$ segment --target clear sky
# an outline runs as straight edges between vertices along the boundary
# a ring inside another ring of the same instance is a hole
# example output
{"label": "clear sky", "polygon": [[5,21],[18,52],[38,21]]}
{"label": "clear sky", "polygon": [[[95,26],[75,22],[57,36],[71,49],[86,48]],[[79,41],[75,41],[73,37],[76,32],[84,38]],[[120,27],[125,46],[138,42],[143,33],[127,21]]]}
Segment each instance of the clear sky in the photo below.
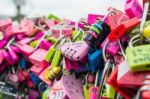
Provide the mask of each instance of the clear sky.
{"label": "clear sky", "polygon": [[[26,0],[26,4],[22,9],[22,13],[26,14],[27,15],[33,16],[37,15],[41,15],[45,14],[52,13],[62,18],[68,18],[73,20],[77,20],[82,17],[86,17],[88,13],[103,14],[105,14],[108,7],[110,6],[115,7],[122,10],[123,12],[124,8],[124,2],[127,0]],[[5,15],[14,16],[16,13],[15,7],[13,3],[13,0],[0,0],[0,8],[6,10],[0,10],[0,15]],[[143,0],[139,0],[140,2]],[[22,0],[18,0],[20,1]]]}

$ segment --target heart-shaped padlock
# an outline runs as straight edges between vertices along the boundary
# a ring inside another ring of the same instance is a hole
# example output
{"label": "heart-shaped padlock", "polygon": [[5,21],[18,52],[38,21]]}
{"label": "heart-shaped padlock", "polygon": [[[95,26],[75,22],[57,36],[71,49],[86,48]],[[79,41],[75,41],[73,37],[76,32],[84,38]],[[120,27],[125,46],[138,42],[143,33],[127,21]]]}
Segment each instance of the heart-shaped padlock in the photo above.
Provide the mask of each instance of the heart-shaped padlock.
{"label": "heart-shaped padlock", "polygon": [[61,48],[61,53],[62,51],[63,55],[72,60],[77,61],[83,58],[87,53],[89,49],[89,47],[87,43],[83,41],[79,42],[72,43],[74,42],[72,42],[64,44]]}
{"label": "heart-shaped padlock", "polygon": [[69,99],[84,99],[83,88],[81,82],[74,78],[69,76],[63,76],[61,80],[62,80],[62,83],[64,91],[67,95]]}

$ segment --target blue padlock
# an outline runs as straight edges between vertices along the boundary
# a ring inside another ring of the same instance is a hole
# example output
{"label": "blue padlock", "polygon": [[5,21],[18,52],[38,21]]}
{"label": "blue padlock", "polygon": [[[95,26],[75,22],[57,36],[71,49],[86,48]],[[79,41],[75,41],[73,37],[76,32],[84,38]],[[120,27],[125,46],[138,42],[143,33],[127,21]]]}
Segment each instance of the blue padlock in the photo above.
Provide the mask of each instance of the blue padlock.
{"label": "blue padlock", "polygon": [[27,62],[25,58],[23,57],[22,57],[19,62],[19,65],[21,69],[25,69],[27,64]]}
{"label": "blue padlock", "polygon": [[42,93],[47,89],[48,85],[43,82],[40,82],[38,85],[38,90]]}
{"label": "blue padlock", "polygon": [[35,85],[38,85],[41,81],[42,80],[37,77],[37,76],[30,72],[29,74],[31,79]]}
{"label": "blue padlock", "polygon": [[102,65],[102,51],[100,50],[96,50],[95,52],[88,56],[88,64],[90,68],[92,71],[96,71],[97,67]]}

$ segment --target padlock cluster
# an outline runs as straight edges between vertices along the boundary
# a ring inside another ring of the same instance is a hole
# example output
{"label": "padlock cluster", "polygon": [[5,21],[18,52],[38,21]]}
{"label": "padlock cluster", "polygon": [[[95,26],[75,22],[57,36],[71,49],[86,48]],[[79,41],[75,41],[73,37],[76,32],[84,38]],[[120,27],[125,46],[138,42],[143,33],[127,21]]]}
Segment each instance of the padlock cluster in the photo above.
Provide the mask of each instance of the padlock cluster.
{"label": "padlock cluster", "polygon": [[123,99],[121,98],[130,99],[150,99],[149,92],[150,94],[150,22],[150,4],[148,0],[144,1],[142,6],[137,0],[126,0],[124,12],[112,7],[107,8],[108,13],[105,15],[88,14],[88,18],[83,18],[76,22],[66,19],[61,19],[56,16],[52,15],[30,18],[24,18],[19,22],[8,19],[0,20],[0,73],[1,71],[0,80],[0,99],[8,99],[6,98],[14,99]]}

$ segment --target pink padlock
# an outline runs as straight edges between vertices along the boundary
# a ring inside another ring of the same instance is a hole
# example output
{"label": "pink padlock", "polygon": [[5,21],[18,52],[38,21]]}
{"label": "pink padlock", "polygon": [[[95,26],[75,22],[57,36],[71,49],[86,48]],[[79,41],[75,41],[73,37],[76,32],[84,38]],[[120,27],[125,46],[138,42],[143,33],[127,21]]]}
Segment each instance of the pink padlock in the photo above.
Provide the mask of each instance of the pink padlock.
{"label": "pink padlock", "polygon": [[127,15],[131,18],[135,17],[140,18],[142,17],[143,11],[141,6],[138,0],[126,0],[125,7],[125,11]]}
{"label": "pink padlock", "polygon": [[30,61],[34,64],[38,66],[42,66],[43,67],[48,66],[48,64],[45,60],[45,57],[47,53],[47,51],[43,49],[37,49],[36,51],[29,56]]}
{"label": "pink padlock", "polygon": [[25,38],[24,34],[17,34],[16,37],[17,40],[21,40]]}
{"label": "pink padlock", "polygon": [[76,70],[80,68],[80,67],[77,63],[66,58],[65,57],[65,61],[66,69],[70,70],[75,69]]}
{"label": "pink padlock", "polygon": [[3,50],[2,53],[4,57],[4,58],[8,64],[13,64],[13,61],[9,53],[5,50]]}
{"label": "pink padlock", "polygon": [[26,44],[22,45],[19,46],[19,47],[22,53],[26,56],[28,56],[33,53],[34,49],[34,48]]}
{"label": "pink padlock", "polygon": [[13,63],[16,63],[19,59],[15,52],[14,52],[10,47],[8,52],[11,57]]}
{"label": "pink padlock", "polygon": [[18,47],[14,46],[10,46],[11,49],[16,53],[21,54],[21,51]]}
{"label": "pink padlock", "polygon": [[77,61],[81,59],[86,55],[87,55],[88,51],[89,51],[89,47],[87,43],[84,41],[80,41],[82,42],[76,42],[74,43],[72,42],[64,44],[61,48],[61,51],[64,56],[72,60]]}
{"label": "pink padlock", "polygon": [[[72,28],[70,27],[64,27],[62,30],[62,35],[66,36],[67,37],[71,37],[72,33]],[[60,34],[61,30],[59,29],[53,29],[53,36],[57,38],[61,35]]]}
{"label": "pink padlock", "polygon": [[30,36],[34,35],[33,29],[34,27],[34,23],[30,20],[26,19],[22,19],[24,20],[21,20],[21,28],[25,30],[26,30],[25,35]]}
{"label": "pink padlock", "polygon": [[90,25],[96,22],[96,21],[99,17],[100,19],[104,17],[104,15],[100,15],[92,14],[88,14],[88,24],[90,24]]}
{"label": "pink padlock", "polygon": [[5,20],[0,20],[0,30],[5,31],[5,30],[7,27],[12,25],[12,20],[11,19],[7,19]]}
{"label": "pink padlock", "polygon": [[35,35],[33,39],[36,40],[40,39],[44,34],[45,33],[41,31],[39,32]]}
{"label": "pink padlock", "polygon": [[43,39],[39,46],[39,48],[47,50],[52,46],[52,43],[48,41],[45,39]]}
{"label": "pink padlock", "polygon": [[24,34],[26,31],[27,30],[23,29],[19,26],[11,25],[12,26],[7,27],[5,31],[5,36],[9,37],[10,36],[15,35],[20,33]]}
{"label": "pink padlock", "polygon": [[34,74],[38,76],[39,75],[43,72],[41,71],[44,71],[47,66],[43,67],[41,66],[33,65],[30,69],[30,71],[34,73]]}
{"label": "pink padlock", "polygon": [[4,50],[0,49],[0,64],[3,62],[4,58],[2,51]]}
{"label": "pink padlock", "polygon": [[62,76],[62,78],[61,79],[64,91],[69,99],[84,99],[83,88],[83,87],[80,81],[70,76]]}
{"label": "pink padlock", "polygon": [[21,45],[28,44],[31,40],[31,38],[27,37],[23,39],[17,42],[17,43]]}
{"label": "pink padlock", "polygon": [[4,47],[8,42],[8,41],[4,39],[0,41],[0,49]]}

